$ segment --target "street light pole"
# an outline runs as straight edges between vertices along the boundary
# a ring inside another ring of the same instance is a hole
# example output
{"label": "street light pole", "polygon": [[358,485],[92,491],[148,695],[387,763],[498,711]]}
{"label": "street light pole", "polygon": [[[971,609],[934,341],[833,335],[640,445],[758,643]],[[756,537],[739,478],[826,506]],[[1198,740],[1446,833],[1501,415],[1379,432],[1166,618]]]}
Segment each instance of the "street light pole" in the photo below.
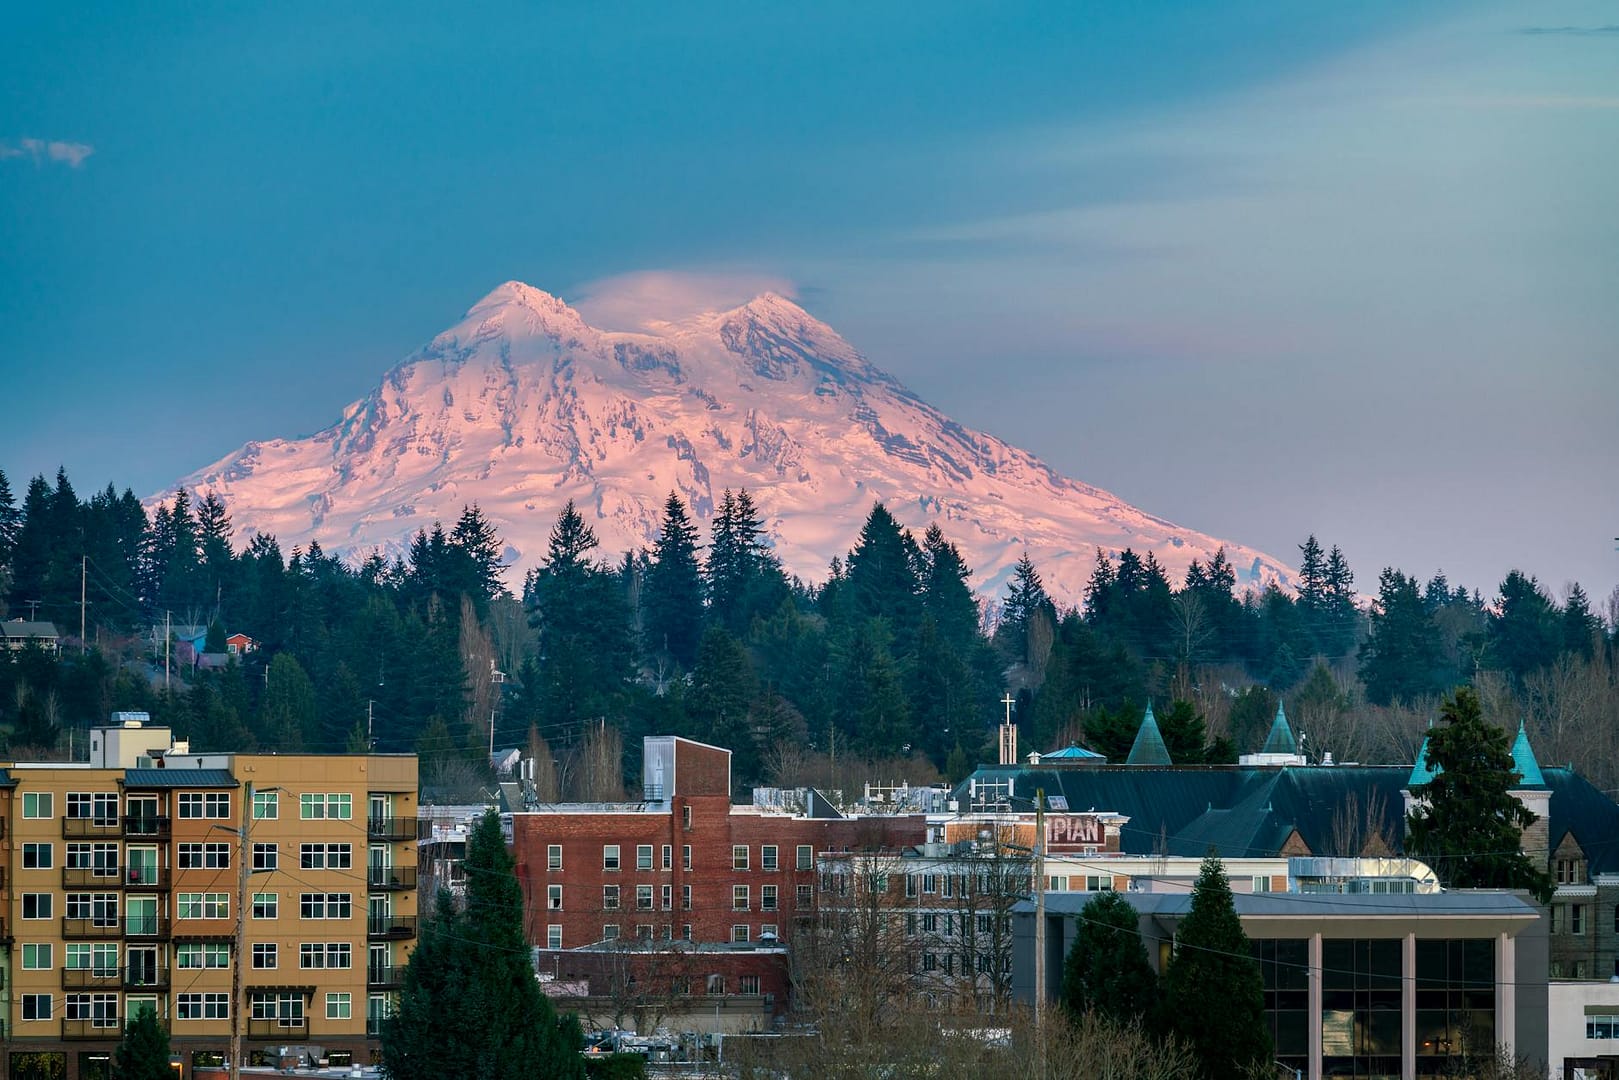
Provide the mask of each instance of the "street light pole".
{"label": "street light pole", "polygon": [[1045,949],[1046,927],[1045,903],[1046,883],[1044,872],[1045,840],[1045,797],[1043,788],[1036,791],[1036,831],[1034,855],[1034,881],[1036,914],[1035,937],[1035,1034],[1041,1080],[1045,1078],[1045,1046],[1043,1025],[1043,1004],[1046,991],[1045,965],[1046,961]]}
{"label": "street light pole", "polygon": [[244,783],[241,825],[238,831],[239,848],[238,852],[239,874],[232,973],[230,1064],[230,1080],[240,1080],[241,1054],[241,1012],[246,923],[245,912],[247,900],[250,865],[249,835],[252,818],[254,791],[252,781]]}

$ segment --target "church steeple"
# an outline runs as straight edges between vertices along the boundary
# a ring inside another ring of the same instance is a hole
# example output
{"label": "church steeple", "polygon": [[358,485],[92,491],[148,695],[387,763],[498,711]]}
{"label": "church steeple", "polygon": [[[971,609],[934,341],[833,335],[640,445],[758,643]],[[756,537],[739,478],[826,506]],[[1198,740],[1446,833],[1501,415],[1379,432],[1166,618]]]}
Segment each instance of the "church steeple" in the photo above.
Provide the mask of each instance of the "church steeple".
{"label": "church steeple", "polygon": [[1284,711],[1283,704],[1279,701],[1272,727],[1266,741],[1261,750],[1262,754],[1292,755],[1297,754],[1297,745]]}
{"label": "church steeple", "polygon": [[1126,761],[1126,765],[1149,765],[1168,766],[1174,764],[1158,727],[1150,702]]}
{"label": "church steeple", "polygon": [[1545,779],[1530,744],[1523,721],[1520,719],[1520,727],[1511,750],[1515,768],[1521,778],[1514,786],[1514,790],[1540,788],[1547,787]]}

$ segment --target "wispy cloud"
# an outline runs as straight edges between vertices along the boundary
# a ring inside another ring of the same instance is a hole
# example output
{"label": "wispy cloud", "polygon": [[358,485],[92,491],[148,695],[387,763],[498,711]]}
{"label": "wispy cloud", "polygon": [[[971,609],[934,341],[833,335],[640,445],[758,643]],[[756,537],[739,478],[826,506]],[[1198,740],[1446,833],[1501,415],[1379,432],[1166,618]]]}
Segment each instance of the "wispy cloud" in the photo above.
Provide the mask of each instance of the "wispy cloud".
{"label": "wispy cloud", "polygon": [[1533,95],[1503,95],[1458,98],[1444,102],[1468,108],[1491,109],[1558,110],[1608,110],[1619,109],[1619,96]]}
{"label": "wispy cloud", "polygon": [[740,272],[647,271],[625,274],[590,282],[573,289],[572,304],[594,325],[609,329],[641,330],[706,312],[719,311],[742,304],[767,291],[791,298],[800,292],[792,281],[774,275]]}
{"label": "wispy cloud", "polygon": [[1519,30],[1521,34],[1536,36],[1608,37],[1619,37],[1619,23],[1594,26],[1542,26],[1526,27]]}
{"label": "wispy cloud", "polygon": [[93,146],[83,143],[25,137],[14,142],[0,140],[0,160],[22,158],[30,158],[36,166],[46,162],[66,164],[69,168],[78,169],[94,151]]}

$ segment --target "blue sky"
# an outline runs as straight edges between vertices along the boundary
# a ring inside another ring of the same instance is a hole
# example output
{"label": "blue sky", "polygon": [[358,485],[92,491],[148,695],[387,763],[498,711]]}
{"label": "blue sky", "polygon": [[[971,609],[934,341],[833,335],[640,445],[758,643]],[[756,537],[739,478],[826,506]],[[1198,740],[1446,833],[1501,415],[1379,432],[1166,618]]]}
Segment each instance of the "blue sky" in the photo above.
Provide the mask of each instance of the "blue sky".
{"label": "blue sky", "polygon": [[252,438],[303,434],[327,425],[387,369],[500,281],[515,277],[577,301],[602,321],[633,318],[637,305],[737,301],[767,284],[787,291],[944,411],[1175,521],[1289,556],[1307,532],[1344,547],[1367,589],[1388,563],[1490,589],[1512,565],[1604,595],[1619,581],[1619,424],[1619,5],[1596,3],[1302,5],[1268,2],[1016,5],[940,3],[469,5],[8,5],[0,20],[0,251],[0,465],[15,482],[65,463],[82,490],[110,479],[146,494]]}

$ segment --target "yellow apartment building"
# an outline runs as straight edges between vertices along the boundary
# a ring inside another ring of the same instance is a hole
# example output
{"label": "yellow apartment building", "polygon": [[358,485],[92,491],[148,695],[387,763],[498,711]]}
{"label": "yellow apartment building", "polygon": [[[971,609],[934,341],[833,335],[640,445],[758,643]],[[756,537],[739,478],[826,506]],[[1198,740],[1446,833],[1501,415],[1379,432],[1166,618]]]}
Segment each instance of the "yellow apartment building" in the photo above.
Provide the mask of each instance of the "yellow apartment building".
{"label": "yellow apartment building", "polygon": [[110,1059],[127,1018],[150,1008],[166,1026],[181,1070],[225,1063],[234,1032],[242,1040],[244,1064],[281,1062],[295,1056],[346,1065],[374,1059],[378,1021],[390,1011],[416,934],[417,760],[414,755],[192,754],[165,729],[128,721],[92,731],[89,763],[11,763],[0,770],[0,1001],[8,1076],[16,1080],[99,1080],[110,1076]]}

